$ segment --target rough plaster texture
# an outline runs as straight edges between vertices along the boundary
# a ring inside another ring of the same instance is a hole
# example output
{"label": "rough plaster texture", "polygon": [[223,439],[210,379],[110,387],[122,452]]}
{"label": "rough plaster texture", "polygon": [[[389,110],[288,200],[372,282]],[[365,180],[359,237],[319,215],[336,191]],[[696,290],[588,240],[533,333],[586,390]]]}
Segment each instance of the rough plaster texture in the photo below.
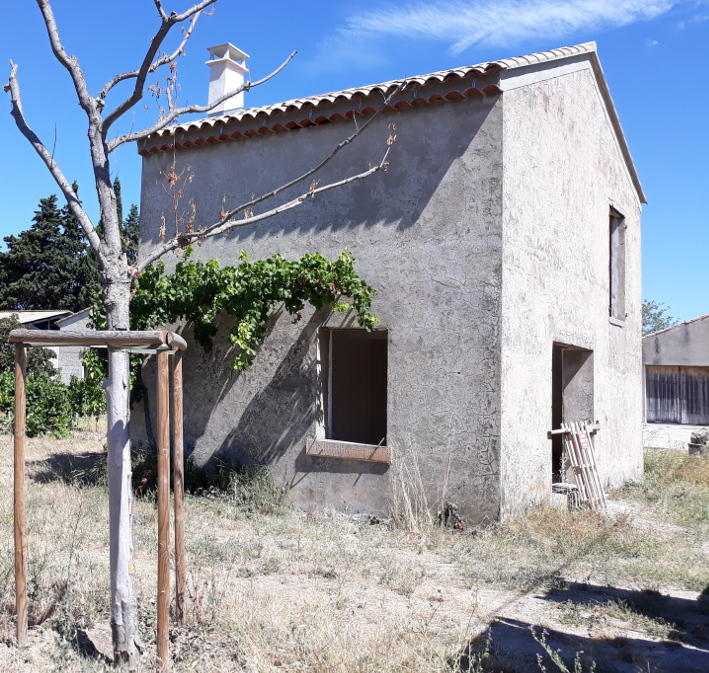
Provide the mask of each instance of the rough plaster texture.
{"label": "rough plaster texture", "polygon": [[[387,442],[397,457],[393,466],[306,457],[305,438],[317,436],[322,417],[317,349],[317,329],[352,317],[336,315],[331,320],[307,310],[296,325],[288,315],[274,315],[272,329],[251,370],[238,375],[227,368],[228,349],[222,342],[210,356],[193,346],[185,353],[186,442],[199,464],[217,456],[240,462],[267,462],[278,479],[289,483],[292,500],[302,506],[334,505],[342,509],[387,511],[401,463],[424,476],[430,499],[444,494],[477,518],[498,516],[499,386],[498,326],[500,289],[502,108],[499,96],[384,115],[319,178],[324,182],[348,176],[379,160],[394,123],[399,140],[393,147],[387,172],[327,194],[282,217],[240,231],[197,249],[199,258],[219,257],[224,264],[237,262],[242,248],[254,259],[278,252],[291,259],[316,249],[332,259],[347,246],[355,252],[358,273],[379,292],[373,309],[389,333]],[[177,153],[178,171],[188,164],[193,180],[186,191],[195,201],[198,226],[214,219],[224,199],[227,206],[277,186],[313,165],[352,130],[352,125],[341,123]],[[173,158],[167,153],[145,158],[141,213],[144,255],[168,206],[160,177]]]}
{"label": "rough plaster texture", "polygon": [[709,315],[701,318],[679,324],[669,329],[644,337],[642,341],[643,363],[647,365],[690,366],[709,366]]}
{"label": "rough plaster texture", "polygon": [[[321,369],[318,359],[318,327],[354,326],[351,315],[318,315],[309,309],[295,325],[287,315],[275,314],[265,343],[250,370],[237,375],[225,365],[231,355],[223,340],[209,356],[192,343],[185,356],[186,445],[200,465],[216,457],[242,463],[265,462],[289,488],[293,503],[303,507],[333,506],[348,510],[386,511],[405,483],[433,504],[443,498],[457,502],[468,521],[497,517],[551,494],[551,348],[555,341],[593,351],[592,391],[580,387],[603,426],[599,440],[602,478],[611,484],[639,474],[642,453],[639,204],[589,68],[578,63],[564,76],[542,80],[530,69],[521,88],[510,78],[506,93],[385,114],[320,176],[322,183],[352,175],[379,160],[388,134],[397,133],[387,172],[324,195],[283,216],[210,241],[196,250],[199,258],[219,257],[223,263],[236,263],[242,248],[254,259],[278,252],[291,259],[316,249],[332,258],[347,246],[354,250],[360,275],[379,291],[373,309],[389,333],[387,436],[394,458],[392,466],[305,456],[305,439],[322,436]],[[351,130],[350,122],[341,122],[245,140],[209,144],[177,152],[177,170],[193,176],[177,218],[188,212],[187,198],[194,198],[197,226],[211,223],[221,209],[279,185],[313,165]],[[141,212],[143,256],[154,246],[162,218],[174,223],[163,179],[173,155],[160,152],[144,158]],[[609,206],[625,214],[627,225],[627,318],[623,327],[609,324]]]}
{"label": "rough plaster texture", "polygon": [[[515,88],[512,81],[504,94],[502,313],[501,329],[502,509],[505,515],[525,506],[531,501],[550,497],[551,442],[546,435],[551,426],[552,349],[554,342],[593,351],[593,410],[602,427],[596,438],[600,474],[604,484],[616,484],[640,474],[642,461],[642,382],[640,344],[640,205],[617,146],[590,67],[558,77],[553,77]],[[609,322],[609,210],[612,206],[626,217],[626,320],[622,327]],[[566,417],[573,415],[573,409],[565,409]]]}

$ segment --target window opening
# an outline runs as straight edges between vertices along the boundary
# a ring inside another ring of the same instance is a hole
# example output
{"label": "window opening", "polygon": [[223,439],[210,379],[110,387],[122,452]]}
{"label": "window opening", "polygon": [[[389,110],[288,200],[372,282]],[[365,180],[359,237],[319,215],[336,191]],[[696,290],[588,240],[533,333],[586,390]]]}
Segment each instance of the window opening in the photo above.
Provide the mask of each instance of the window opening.
{"label": "window opening", "polygon": [[610,244],[610,261],[609,272],[610,304],[609,309],[610,317],[624,322],[626,317],[625,296],[625,238],[626,228],[624,217],[611,207],[609,220],[610,232],[609,238]]}
{"label": "window opening", "polygon": [[324,398],[325,408],[325,433],[327,439],[382,446],[386,445],[387,423],[387,355],[388,331],[367,332],[355,329],[323,329],[322,350],[327,353],[326,374],[327,380]]}

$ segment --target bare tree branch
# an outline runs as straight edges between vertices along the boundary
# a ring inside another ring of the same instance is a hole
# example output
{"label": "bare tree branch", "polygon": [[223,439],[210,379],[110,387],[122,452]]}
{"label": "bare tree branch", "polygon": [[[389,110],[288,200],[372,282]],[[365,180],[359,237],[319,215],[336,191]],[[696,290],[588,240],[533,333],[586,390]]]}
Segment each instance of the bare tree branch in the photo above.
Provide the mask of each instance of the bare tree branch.
{"label": "bare tree branch", "polygon": [[[173,26],[193,16],[187,37],[178,49],[179,52],[187,40],[201,11],[206,7],[216,2],[216,0],[203,0],[185,12],[179,15],[174,12],[167,16],[159,1],[157,0],[156,5],[161,16],[162,20],[160,27],[154,36],[135,77],[136,81],[132,94],[105,117],[103,124],[103,137],[105,138],[108,131],[112,124],[143,98],[146,78],[151,71],[155,57],[162,43]],[[108,88],[114,85],[109,83]],[[106,86],[104,90],[107,94]]]}
{"label": "bare tree branch", "polygon": [[181,23],[195,14],[200,12],[210,5],[215,3],[218,0],[201,0],[201,2],[197,3],[187,10],[181,14],[171,13],[170,17],[174,19],[175,23]]}
{"label": "bare tree branch", "polygon": [[242,92],[247,91],[264,83],[272,78],[280,72],[296,55],[298,51],[294,51],[289,56],[278,68],[265,77],[255,82],[247,82],[235,90],[220,97],[209,104],[204,106],[195,105],[178,108],[173,108],[167,115],[150,127],[144,130],[119,136],[106,144],[110,152],[114,151],[118,147],[123,144],[143,139],[162,129],[167,126],[177,118],[185,114],[200,113],[208,112],[213,109],[226,100]]}
{"label": "bare tree branch", "polygon": [[91,116],[95,111],[93,100],[88,90],[85,79],[77,58],[67,54],[60,38],[58,29],[49,0],[36,0],[42,14],[49,38],[52,50],[56,58],[67,70],[72,78],[79,102],[82,108]]}
{"label": "bare tree branch", "polygon": [[101,259],[103,250],[101,242],[88,216],[83,209],[77,195],[69,182],[55,161],[53,155],[46,147],[27,123],[23,113],[20,87],[16,74],[18,66],[10,60],[11,70],[8,84],[4,86],[4,90],[10,93],[12,106],[11,113],[20,132],[26,137],[45,164],[64,195],[73,213],[82,227],[90,243]]}
{"label": "bare tree branch", "polygon": [[335,182],[319,187],[314,187],[294,199],[258,215],[240,220],[224,219],[205,230],[181,234],[177,237],[160,246],[144,259],[135,269],[135,274],[142,272],[145,268],[169,252],[185,246],[196,240],[214,237],[231,231],[238,228],[251,225],[270,218],[294,208],[305,202],[307,198],[351,183],[366,178],[375,173],[386,170],[388,164],[386,160],[389,152],[388,148],[379,164],[363,172]]}
{"label": "bare tree branch", "polygon": [[[369,127],[380,114],[389,104],[393,97],[402,90],[406,83],[406,80],[402,80],[390,94],[385,97],[384,101],[361,127],[357,127],[355,132],[353,133],[340,143],[318,164],[300,176],[286,183],[267,193],[253,199],[235,208],[228,213],[226,217],[230,219],[235,215],[277,195],[281,192],[307,179],[319,171],[327,164],[345,147],[351,143]],[[218,223],[211,226],[218,226]]]}
{"label": "bare tree branch", "polygon": [[[148,69],[148,73],[152,73],[162,66],[173,61],[184,53],[184,49],[191,36],[198,18],[201,14],[195,14],[191,20],[188,29],[184,31],[183,39],[177,49],[171,54],[165,54],[151,64]],[[139,77],[143,69],[138,69],[118,75],[105,85],[99,96],[100,99],[104,99],[113,87],[119,83],[128,79]]]}
{"label": "bare tree branch", "polygon": [[161,18],[165,21],[169,18],[168,17],[162,6],[162,3],[158,0],[154,0],[154,4],[155,4]]}

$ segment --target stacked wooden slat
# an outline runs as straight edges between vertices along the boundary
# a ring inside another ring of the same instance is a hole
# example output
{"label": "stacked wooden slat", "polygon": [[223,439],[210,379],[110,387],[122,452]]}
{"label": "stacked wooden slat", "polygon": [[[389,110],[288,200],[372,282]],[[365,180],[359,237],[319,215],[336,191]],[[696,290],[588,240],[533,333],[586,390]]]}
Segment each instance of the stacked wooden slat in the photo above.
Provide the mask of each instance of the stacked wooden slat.
{"label": "stacked wooden slat", "polygon": [[578,485],[580,505],[586,504],[592,509],[605,512],[606,506],[606,501],[597,468],[592,436],[588,422],[573,422],[559,428],[563,433],[564,450]]}

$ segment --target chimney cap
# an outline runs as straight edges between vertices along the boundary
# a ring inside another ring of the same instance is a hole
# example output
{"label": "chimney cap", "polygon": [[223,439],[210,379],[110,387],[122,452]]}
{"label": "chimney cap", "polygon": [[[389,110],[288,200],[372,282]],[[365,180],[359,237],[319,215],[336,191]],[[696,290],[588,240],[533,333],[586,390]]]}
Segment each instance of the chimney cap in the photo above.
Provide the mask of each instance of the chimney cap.
{"label": "chimney cap", "polygon": [[209,47],[207,49],[211,56],[217,59],[227,59],[235,61],[245,60],[249,58],[249,55],[232,44],[228,42],[222,44]]}

